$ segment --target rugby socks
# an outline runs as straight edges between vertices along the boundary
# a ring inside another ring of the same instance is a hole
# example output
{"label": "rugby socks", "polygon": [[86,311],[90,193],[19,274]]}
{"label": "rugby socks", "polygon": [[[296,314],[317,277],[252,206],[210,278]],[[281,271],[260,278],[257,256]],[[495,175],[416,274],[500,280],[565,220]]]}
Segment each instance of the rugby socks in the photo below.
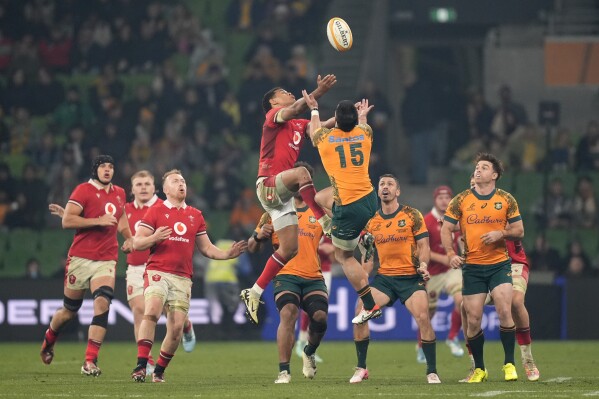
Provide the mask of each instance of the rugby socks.
{"label": "rugby socks", "polygon": [[500,326],[500,337],[504,350],[505,355],[505,359],[504,364],[510,363],[515,364],[514,359],[514,352],[516,336],[516,330],[515,325],[510,327],[506,327]]}
{"label": "rugby socks", "polygon": [[103,342],[91,339],[88,339],[87,350],[86,348],[85,356],[85,360],[88,361],[95,361],[98,357],[98,353],[102,343]]}
{"label": "rugby socks", "polygon": [[290,374],[290,363],[288,362],[284,362],[286,363],[279,363],[279,372],[287,371],[288,374]]}
{"label": "rugby socks", "polygon": [[145,368],[147,365],[153,343],[153,341],[146,339],[141,339],[137,341],[138,350],[137,361],[137,368]]}
{"label": "rugby socks", "polygon": [[448,339],[450,340],[454,340],[458,335],[462,325],[461,312],[458,310],[454,308],[452,312],[451,317],[450,329],[448,335]]}
{"label": "rugby socks", "polygon": [[472,355],[474,359],[475,368],[479,368],[485,370],[483,355],[484,340],[484,335],[482,330],[481,330],[472,337],[467,339],[471,352],[472,350]]}
{"label": "rugby socks", "polygon": [[312,211],[317,220],[324,216],[325,214],[324,210],[316,203],[315,199],[316,191],[312,182],[312,180],[299,188],[298,192],[301,196],[303,201],[305,202]]}
{"label": "rugby socks", "polygon": [[367,338],[359,341],[355,341],[356,352],[357,356],[357,367],[361,368],[366,369],[366,362],[367,354],[369,343],[369,337]]}
{"label": "rugby socks", "polygon": [[155,369],[155,373],[163,373],[166,368],[174,356],[174,354],[170,354],[165,352],[161,350],[159,358]]}
{"label": "rugby socks", "polygon": [[313,355],[316,351],[320,343],[320,340],[319,343],[314,345],[308,341],[307,345],[304,348],[304,353],[308,356],[309,356]]}
{"label": "rugby socks", "polygon": [[473,357],[471,349],[469,344],[467,343],[466,344],[467,349],[468,353],[468,354],[471,364],[471,368],[473,369],[475,368],[474,357]]}
{"label": "rugby socks", "polygon": [[427,365],[427,369],[426,373],[428,374],[433,373],[437,373],[436,366],[436,340],[434,339],[430,341],[424,340],[422,338],[422,349],[424,353],[426,359]]}
{"label": "rugby socks", "polygon": [[53,330],[50,326],[49,327],[46,331],[45,336],[45,341],[47,342],[47,346],[51,346],[50,347],[54,345],[58,337],[58,332]]}
{"label": "rugby socks", "polygon": [[[267,261],[263,271],[250,291],[251,294],[253,290],[257,293],[262,294],[264,290],[270,282],[278,273],[285,265],[288,261],[279,254],[276,251]],[[256,289],[259,288],[260,290]]]}
{"label": "rugby socks", "polygon": [[183,329],[183,332],[186,334],[190,332],[192,328],[192,324],[190,320],[188,319],[186,319]]}
{"label": "rugby socks", "polygon": [[532,341],[530,331],[530,327],[523,328],[516,328],[516,338],[518,343],[520,347],[521,355],[522,360],[533,360],[531,349],[531,343]]}
{"label": "rugby socks", "polygon": [[368,310],[372,310],[375,306],[375,302],[372,296],[371,290],[369,285],[366,285],[366,286],[357,291],[357,293],[359,297],[362,301],[364,306],[364,309]]}

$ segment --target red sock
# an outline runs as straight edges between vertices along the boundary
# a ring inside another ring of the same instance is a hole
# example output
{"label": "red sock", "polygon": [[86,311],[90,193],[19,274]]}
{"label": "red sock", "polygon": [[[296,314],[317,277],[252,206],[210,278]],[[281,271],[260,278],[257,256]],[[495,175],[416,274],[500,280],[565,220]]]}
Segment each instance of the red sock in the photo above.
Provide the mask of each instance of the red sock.
{"label": "red sock", "polygon": [[53,345],[54,345],[57,339],[58,335],[59,334],[50,327],[46,330],[45,337],[45,339],[48,345],[52,346]]}
{"label": "red sock", "polygon": [[187,334],[188,333],[190,332],[192,328],[192,324],[189,319],[187,319],[184,325],[183,332]]}
{"label": "red sock", "polygon": [[147,363],[153,366],[155,365],[155,362],[151,354],[151,352],[148,356],[147,361]]}
{"label": "red sock", "polygon": [[98,357],[98,353],[100,348],[102,344],[102,342],[91,339],[88,339],[87,350],[86,348],[85,356],[85,360],[88,361],[95,361]]}
{"label": "red sock", "polygon": [[256,282],[257,285],[263,289],[265,289],[270,282],[287,262],[282,256],[275,252],[268,260],[261,275],[259,277]]}
{"label": "red sock", "polygon": [[461,315],[460,311],[454,308],[451,315],[451,320],[450,329],[448,335],[448,339],[451,340],[455,339],[459,333],[460,330],[462,325]]}
{"label": "red sock", "polygon": [[417,344],[420,349],[422,346],[422,342],[420,330],[418,328],[417,333]]}
{"label": "red sock", "polygon": [[153,344],[153,341],[145,339],[141,339],[137,341],[138,350],[138,354],[137,357],[139,358],[148,359],[150,356],[151,349]]}
{"label": "red sock", "polygon": [[308,206],[312,211],[317,219],[319,219],[326,214],[323,209],[316,203],[315,199],[316,191],[312,182],[310,182],[304,185],[299,188],[299,192],[303,200]]}
{"label": "red sock", "polygon": [[160,355],[157,364],[163,368],[166,368],[174,356],[174,354],[170,354],[163,351],[160,351]]}
{"label": "red sock", "polygon": [[516,338],[519,346],[520,345],[527,345],[531,344],[530,326],[525,328],[517,328],[516,331]]}
{"label": "red sock", "polygon": [[299,327],[300,331],[307,331],[309,323],[309,318],[306,312],[302,310],[300,318],[300,323]]}

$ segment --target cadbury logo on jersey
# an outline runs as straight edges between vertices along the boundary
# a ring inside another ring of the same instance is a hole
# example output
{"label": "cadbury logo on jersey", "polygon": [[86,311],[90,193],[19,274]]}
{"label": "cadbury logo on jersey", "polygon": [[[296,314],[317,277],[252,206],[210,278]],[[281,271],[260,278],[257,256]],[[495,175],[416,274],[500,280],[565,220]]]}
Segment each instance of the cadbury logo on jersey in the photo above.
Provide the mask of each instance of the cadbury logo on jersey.
{"label": "cadbury logo on jersey", "polygon": [[474,214],[469,216],[468,215],[467,222],[469,224],[491,224],[498,223],[505,224],[505,220],[500,218],[498,218],[494,219],[489,216],[483,216],[482,219],[477,216],[479,215]]}

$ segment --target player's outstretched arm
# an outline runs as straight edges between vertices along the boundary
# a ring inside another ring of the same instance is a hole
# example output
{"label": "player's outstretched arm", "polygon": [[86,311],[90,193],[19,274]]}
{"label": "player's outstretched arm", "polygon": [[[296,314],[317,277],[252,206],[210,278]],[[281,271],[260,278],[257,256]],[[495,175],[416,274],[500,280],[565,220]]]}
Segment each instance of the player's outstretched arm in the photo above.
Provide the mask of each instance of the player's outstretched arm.
{"label": "player's outstretched arm", "polygon": [[[299,98],[291,106],[281,109],[277,115],[277,121],[280,122],[287,121],[296,118],[301,114],[305,112],[309,109],[309,105],[307,105],[304,98]],[[310,93],[315,99],[319,98],[331,89],[336,83],[336,75],[329,74],[322,78],[318,74],[317,81],[317,88]]]}
{"label": "player's outstretched arm", "polygon": [[304,100],[310,109],[312,109],[311,118],[308,129],[308,134],[311,140],[313,138],[315,133],[321,128],[321,124],[320,117],[318,110],[318,102],[312,94],[308,94],[306,90],[302,90],[302,95]]}
{"label": "player's outstretched arm", "polygon": [[220,249],[213,244],[206,233],[196,237],[196,245],[199,251],[205,256],[211,259],[220,260],[232,259],[237,257],[247,250],[248,245],[247,241],[242,241],[234,242],[228,250],[224,251]]}
{"label": "player's outstretched arm", "polygon": [[375,105],[369,105],[369,103],[368,99],[362,99],[362,100],[356,103],[355,104],[356,108],[358,112],[358,123],[361,124],[367,124],[367,116],[368,114],[374,106]]}

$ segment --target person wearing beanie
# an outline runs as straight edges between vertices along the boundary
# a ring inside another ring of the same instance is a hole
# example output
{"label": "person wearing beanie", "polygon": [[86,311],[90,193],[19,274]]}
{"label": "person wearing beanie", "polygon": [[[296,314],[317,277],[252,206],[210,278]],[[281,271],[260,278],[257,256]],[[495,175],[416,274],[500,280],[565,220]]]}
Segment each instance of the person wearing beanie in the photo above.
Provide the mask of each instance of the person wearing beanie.
{"label": "person wearing beanie", "polygon": [[55,312],[46,331],[40,354],[43,363],[49,365],[54,357],[54,347],[61,330],[71,319],[75,318],[82,305],[84,296],[88,289],[92,294],[94,314],[88,332],[87,347],[81,373],[85,375],[97,377],[102,373],[97,364],[98,354],[106,333],[109,309],[114,291],[118,250],[117,231],[125,240],[121,249],[128,254],[132,249],[132,237],[125,210],[126,194],[122,188],[112,184],[115,163],[111,155],[98,155],[92,162],[90,179],[76,187],[70,196],[62,217],[62,225],[64,229],[76,229],[72,245],[69,250],[65,273],[63,306]]}

